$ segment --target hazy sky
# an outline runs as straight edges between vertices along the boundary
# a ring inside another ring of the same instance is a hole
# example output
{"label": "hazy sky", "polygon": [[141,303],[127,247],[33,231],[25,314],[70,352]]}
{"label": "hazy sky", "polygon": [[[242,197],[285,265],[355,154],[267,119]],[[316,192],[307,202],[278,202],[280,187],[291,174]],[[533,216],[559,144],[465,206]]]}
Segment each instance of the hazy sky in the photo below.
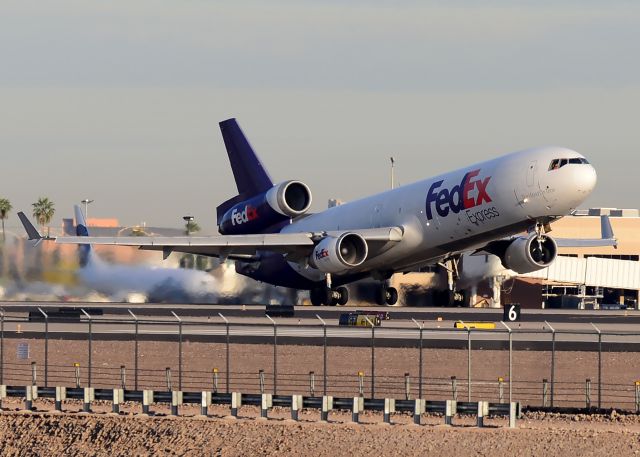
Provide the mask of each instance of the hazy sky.
{"label": "hazy sky", "polygon": [[[203,0],[69,1],[0,0],[0,148],[1,154],[0,197],[10,198],[16,210],[30,208],[39,195],[55,200],[57,218],[72,215],[72,205],[87,197],[94,199],[89,216],[119,218],[123,224],[179,225],[183,215],[192,214],[207,231],[215,230],[215,206],[236,193],[217,122],[235,116],[275,180],[302,179],[314,192],[314,210],[324,208],[330,196],[350,200],[389,187],[389,155],[396,157],[397,181],[407,183],[517,149],[553,144],[574,148],[588,157],[598,170],[599,184],[586,206],[638,207],[637,175],[640,168],[640,4],[636,1],[327,1],[207,1]],[[18,226],[14,210],[8,226]]]}

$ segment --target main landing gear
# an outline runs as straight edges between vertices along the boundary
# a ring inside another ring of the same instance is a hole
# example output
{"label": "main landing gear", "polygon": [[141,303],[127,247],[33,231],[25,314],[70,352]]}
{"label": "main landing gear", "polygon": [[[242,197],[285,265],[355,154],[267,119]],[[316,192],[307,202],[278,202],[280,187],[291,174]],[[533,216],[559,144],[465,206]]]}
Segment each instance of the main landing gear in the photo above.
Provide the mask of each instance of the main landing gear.
{"label": "main landing gear", "polygon": [[310,292],[310,299],[313,306],[318,306],[325,305],[334,306],[338,305],[343,306],[349,301],[349,292],[346,287],[342,286],[335,288],[331,288],[331,275],[326,273],[325,287],[312,289]]}
{"label": "main landing gear", "polygon": [[313,306],[318,306],[325,305],[334,306],[338,305],[343,306],[349,301],[349,293],[347,287],[341,286],[334,289],[328,288],[328,287],[312,289],[310,292],[310,299]]}

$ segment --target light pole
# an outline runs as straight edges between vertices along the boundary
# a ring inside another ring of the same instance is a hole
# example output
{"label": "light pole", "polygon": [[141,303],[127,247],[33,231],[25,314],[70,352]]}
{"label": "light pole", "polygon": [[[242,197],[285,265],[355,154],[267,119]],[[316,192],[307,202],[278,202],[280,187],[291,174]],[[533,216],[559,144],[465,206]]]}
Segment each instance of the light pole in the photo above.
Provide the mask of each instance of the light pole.
{"label": "light pole", "polygon": [[94,200],[85,198],[80,202],[83,203],[85,208],[84,215],[86,220],[87,219],[88,221],[88,206],[89,204],[94,202]]}
{"label": "light pole", "polygon": [[390,157],[391,167],[390,175],[390,179],[391,189],[395,188],[394,187],[394,167],[395,161],[394,157]]}
{"label": "light pole", "polygon": [[186,235],[189,236],[190,234],[190,223],[194,221],[194,217],[192,216],[183,216],[183,220],[185,221]]}

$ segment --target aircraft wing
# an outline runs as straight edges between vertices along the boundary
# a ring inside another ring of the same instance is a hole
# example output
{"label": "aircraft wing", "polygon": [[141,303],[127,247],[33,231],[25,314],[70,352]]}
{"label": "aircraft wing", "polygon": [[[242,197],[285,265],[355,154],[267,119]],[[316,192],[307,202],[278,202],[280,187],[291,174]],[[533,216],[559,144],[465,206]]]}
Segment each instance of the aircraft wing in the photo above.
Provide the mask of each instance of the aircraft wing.
{"label": "aircraft wing", "polygon": [[[251,259],[255,257],[258,251],[270,251],[282,253],[292,260],[300,259],[310,255],[317,241],[327,236],[339,236],[347,232],[359,234],[378,251],[386,245],[401,240],[403,231],[400,227],[386,227],[380,228],[315,233],[309,232],[233,235],[195,236],[174,236],[170,237],[154,236],[101,237],[81,236],[76,236],[49,238],[59,244],[86,244],[97,245],[130,246],[145,250],[153,250],[162,251],[165,258],[172,252],[180,252],[213,256],[226,258]],[[40,241],[44,239],[23,213],[18,213],[19,217],[25,228],[30,240]]]}

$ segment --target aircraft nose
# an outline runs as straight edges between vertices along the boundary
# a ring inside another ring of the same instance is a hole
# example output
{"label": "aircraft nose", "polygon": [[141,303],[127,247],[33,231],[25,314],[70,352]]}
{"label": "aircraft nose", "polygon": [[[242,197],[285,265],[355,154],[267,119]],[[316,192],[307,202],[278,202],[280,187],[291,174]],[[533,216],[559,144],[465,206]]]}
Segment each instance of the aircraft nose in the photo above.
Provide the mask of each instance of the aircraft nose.
{"label": "aircraft nose", "polygon": [[586,194],[590,194],[595,187],[597,180],[597,175],[595,169],[590,165],[584,166],[576,167],[573,178],[577,190],[582,193]]}

